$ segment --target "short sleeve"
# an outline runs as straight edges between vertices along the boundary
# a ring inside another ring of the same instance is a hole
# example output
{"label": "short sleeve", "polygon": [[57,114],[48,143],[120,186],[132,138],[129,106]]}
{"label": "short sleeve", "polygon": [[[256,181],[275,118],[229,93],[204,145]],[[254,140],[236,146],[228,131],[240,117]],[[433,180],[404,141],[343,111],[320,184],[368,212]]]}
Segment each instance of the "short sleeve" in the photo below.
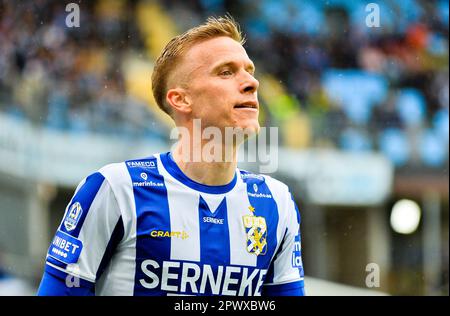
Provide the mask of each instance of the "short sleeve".
{"label": "short sleeve", "polygon": [[124,234],[121,212],[109,183],[101,173],[97,172],[89,176],[79,184],[72,199],[67,207],[63,218],[50,245],[47,255],[45,272],[62,277],[66,275],[74,276],[91,283],[95,283],[109,262],[114,251],[122,239]]}

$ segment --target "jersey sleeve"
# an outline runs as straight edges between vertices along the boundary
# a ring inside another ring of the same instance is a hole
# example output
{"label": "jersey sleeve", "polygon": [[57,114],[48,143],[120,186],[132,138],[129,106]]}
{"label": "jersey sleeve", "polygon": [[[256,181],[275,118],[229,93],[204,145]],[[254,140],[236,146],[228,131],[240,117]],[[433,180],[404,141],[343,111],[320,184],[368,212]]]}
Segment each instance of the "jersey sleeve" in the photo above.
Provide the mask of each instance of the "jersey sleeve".
{"label": "jersey sleeve", "polygon": [[72,199],[67,207],[63,218],[48,249],[44,274],[37,295],[88,295],[94,293],[95,284],[108,264],[116,248],[122,239],[124,234],[121,212],[109,183],[101,173],[97,172],[89,176],[79,184]]}
{"label": "jersey sleeve", "polygon": [[286,227],[284,236],[277,252],[271,264],[267,275],[266,282],[263,287],[262,296],[305,296],[304,283],[304,273],[302,259],[301,244],[300,221],[301,223],[300,213],[296,204],[289,192],[286,205],[287,209]]}

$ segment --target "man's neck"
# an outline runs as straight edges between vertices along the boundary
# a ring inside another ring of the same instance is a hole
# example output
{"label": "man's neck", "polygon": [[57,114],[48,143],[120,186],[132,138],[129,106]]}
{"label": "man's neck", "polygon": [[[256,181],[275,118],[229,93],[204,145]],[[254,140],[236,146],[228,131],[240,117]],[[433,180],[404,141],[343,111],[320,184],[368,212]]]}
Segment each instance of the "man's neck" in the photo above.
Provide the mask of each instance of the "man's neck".
{"label": "man's neck", "polygon": [[225,185],[231,182],[234,178],[237,166],[236,151],[235,147],[232,150],[233,154],[232,159],[228,160],[216,161],[211,162],[203,161],[201,155],[199,155],[200,161],[192,159],[193,155],[189,155],[189,159],[183,155],[184,151],[183,142],[179,142],[173,151],[172,154],[174,161],[187,177],[199,183],[207,185],[216,186]]}

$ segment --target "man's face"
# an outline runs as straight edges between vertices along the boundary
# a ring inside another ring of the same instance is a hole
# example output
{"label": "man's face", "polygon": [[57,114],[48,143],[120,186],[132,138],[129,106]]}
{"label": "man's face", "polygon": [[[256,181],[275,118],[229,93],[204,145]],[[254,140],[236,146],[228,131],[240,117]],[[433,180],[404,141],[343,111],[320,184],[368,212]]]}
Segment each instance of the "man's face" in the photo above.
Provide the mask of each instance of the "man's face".
{"label": "man's face", "polygon": [[257,90],[259,83],[254,77],[254,66],[242,45],[228,37],[219,37],[196,44],[186,52],[181,66],[187,79],[186,85],[187,97],[191,103],[193,119],[201,119],[202,128],[213,126],[219,127],[223,131],[225,127],[241,128],[252,133],[257,133],[260,127],[258,122],[259,106],[257,95]]}

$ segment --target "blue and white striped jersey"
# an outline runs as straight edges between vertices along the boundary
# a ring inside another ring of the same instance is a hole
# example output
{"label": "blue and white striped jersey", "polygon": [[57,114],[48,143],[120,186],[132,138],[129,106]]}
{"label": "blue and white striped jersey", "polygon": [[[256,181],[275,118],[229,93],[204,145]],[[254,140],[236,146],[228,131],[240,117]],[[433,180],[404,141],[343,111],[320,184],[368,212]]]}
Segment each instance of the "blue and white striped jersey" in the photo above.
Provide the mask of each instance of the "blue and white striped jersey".
{"label": "blue and white striped jersey", "polygon": [[[257,175],[237,169],[235,176],[231,183],[221,186],[208,186],[193,181],[182,172],[173,160],[170,153],[162,153],[148,158],[107,165],[81,182],[78,186],[48,251],[44,276],[38,295],[56,295],[86,292],[71,292],[74,284],[91,294],[104,295],[223,295],[253,296],[258,295],[303,295],[303,269],[301,255],[300,214],[286,185],[268,176]],[[55,285],[56,278],[65,284]],[[73,280],[73,275],[79,279],[78,285]]]}

